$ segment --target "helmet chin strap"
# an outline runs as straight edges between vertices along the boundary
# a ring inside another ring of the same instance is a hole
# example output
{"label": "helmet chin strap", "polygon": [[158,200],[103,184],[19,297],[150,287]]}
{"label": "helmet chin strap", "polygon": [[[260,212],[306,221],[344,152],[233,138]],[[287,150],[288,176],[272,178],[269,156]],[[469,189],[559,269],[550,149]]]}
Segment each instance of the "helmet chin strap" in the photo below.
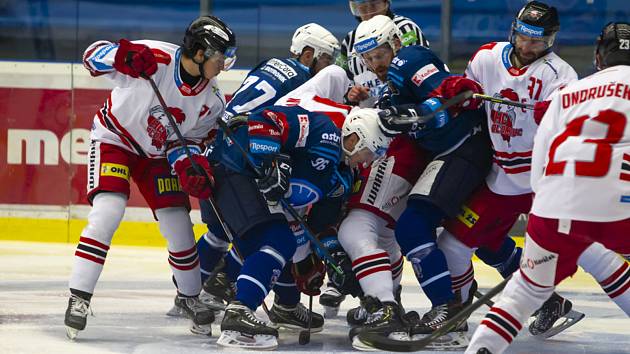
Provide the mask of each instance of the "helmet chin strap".
{"label": "helmet chin strap", "polygon": [[315,76],[316,72],[315,71],[315,67],[317,63],[317,58],[314,57],[314,58],[310,66],[309,67],[309,73],[311,77]]}
{"label": "helmet chin strap", "polygon": [[192,61],[196,64],[198,65],[199,71],[202,77],[202,79],[204,79],[206,78],[205,74],[204,65],[208,59],[207,57],[206,59],[204,55],[204,60],[201,62],[200,63],[198,62],[193,58]]}

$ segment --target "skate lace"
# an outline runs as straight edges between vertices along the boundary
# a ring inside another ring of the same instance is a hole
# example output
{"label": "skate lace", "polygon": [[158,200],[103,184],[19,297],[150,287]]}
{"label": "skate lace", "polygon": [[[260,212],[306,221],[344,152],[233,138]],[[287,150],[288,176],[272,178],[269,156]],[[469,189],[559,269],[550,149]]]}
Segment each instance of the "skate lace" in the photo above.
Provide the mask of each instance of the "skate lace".
{"label": "skate lace", "polygon": [[425,324],[428,326],[432,326],[436,324],[439,324],[447,319],[448,315],[448,307],[447,303],[442,305],[439,305],[431,309],[428,313],[423,316],[423,319],[425,319]]}
{"label": "skate lace", "polygon": [[260,320],[255,316],[254,312],[247,308],[245,312],[245,315],[247,319],[250,323],[253,323],[259,325],[266,326],[268,325],[264,322]]}
{"label": "skate lace", "polygon": [[89,301],[75,295],[71,295],[71,300],[70,313],[72,316],[76,316],[87,317],[88,314],[94,314],[91,310]]}
{"label": "skate lace", "polygon": [[368,317],[368,313],[366,309],[362,306],[358,307],[357,311],[354,312],[354,318],[357,320]]}
{"label": "skate lace", "polygon": [[369,312],[367,315],[367,320],[365,321],[365,325],[368,325],[381,320],[385,315],[384,309],[382,308],[377,311],[373,313],[370,314]]}
{"label": "skate lace", "polygon": [[295,316],[301,321],[305,322],[308,321],[309,316],[309,312],[307,308],[302,304],[300,303],[299,302],[294,311]]}

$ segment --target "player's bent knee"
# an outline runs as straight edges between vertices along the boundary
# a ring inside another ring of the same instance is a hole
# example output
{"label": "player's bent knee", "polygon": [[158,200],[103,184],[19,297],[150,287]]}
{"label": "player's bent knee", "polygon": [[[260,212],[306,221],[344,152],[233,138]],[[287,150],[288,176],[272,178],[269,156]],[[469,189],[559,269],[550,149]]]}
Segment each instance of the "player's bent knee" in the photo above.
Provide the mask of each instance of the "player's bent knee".
{"label": "player's bent knee", "polygon": [[88,224],[84,231],[85,236],[88,236],[109,244],[113,235],[123,218],[127,202],[127,198],[124,194],[107,192],[102,192],[93,197],[93,206],[88,216]]}

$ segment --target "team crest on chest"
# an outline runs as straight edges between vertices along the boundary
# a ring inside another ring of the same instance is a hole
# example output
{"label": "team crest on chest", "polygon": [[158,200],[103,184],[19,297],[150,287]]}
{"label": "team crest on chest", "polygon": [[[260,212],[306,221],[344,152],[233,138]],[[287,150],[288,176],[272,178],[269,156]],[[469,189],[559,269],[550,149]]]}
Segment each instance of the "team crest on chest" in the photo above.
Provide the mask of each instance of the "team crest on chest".
{"label": "team crest on chest", "polygon": [[[147,133],[152,140],[151,144],[157,149],[162,149],[167,139],[173,132],[173,130],[169,123],[167,116],[161,105],[151,107],[147,121]],[[181,124],[186,118],[184,113],[180,108],[174,107],[168,107],[169,111],[177,124]]]}
{"label": "team crest on chest", "polygon": [[[491,103],[490,107],[491,113],[491,123],[490,132],[493,134],[499,134],[509,145],[512,137],[522,136],[523,130],[524,129],[516,127],[516,107],[504,105],[496,103]],[[502,90],[493,96],[499,98],[506,99],[517,102],[521,102],[519,96],[514,90],[508,88]]]}

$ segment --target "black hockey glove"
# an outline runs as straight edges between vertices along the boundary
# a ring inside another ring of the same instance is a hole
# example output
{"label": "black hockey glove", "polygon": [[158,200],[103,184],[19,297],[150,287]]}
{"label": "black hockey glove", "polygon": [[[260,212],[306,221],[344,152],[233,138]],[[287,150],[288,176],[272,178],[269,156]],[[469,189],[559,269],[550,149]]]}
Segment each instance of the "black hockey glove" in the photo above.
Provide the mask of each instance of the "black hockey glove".
{"label": "black hockey glove", "polygon": [[289,156],[284,154],[278,154],[270,158],[263,160],[261,171],[263,176],[259,179],[256,180],[259,189],[263,194],[268,202],[273,203],[277,203],[286,195],[289,190],[290,186],[289,180],[292,172],[291,161]]}
{"label": "black hockey glove", "polygon": [[338,274],[329,264],[327,264],[326,271],[330,282],[344,295],[350,294],[354,297],[361,295],[362,291],[359,283],[352,269],[352,263],[349,257],[338,242],[336,235],[331,235],[324,237],[321,241],[326,247],[332,258],[342,271],[343,275]]}
{"label": "black hockey glove", "polygon": [[380,111],[379,114],[379,126],[381,130],[386,136],[391,137],[395,136],[401,133],[407,133],[418,129],[419,127],[418,117],[421,115],[415,104],[405,104],[403,105],[391,106]]}

